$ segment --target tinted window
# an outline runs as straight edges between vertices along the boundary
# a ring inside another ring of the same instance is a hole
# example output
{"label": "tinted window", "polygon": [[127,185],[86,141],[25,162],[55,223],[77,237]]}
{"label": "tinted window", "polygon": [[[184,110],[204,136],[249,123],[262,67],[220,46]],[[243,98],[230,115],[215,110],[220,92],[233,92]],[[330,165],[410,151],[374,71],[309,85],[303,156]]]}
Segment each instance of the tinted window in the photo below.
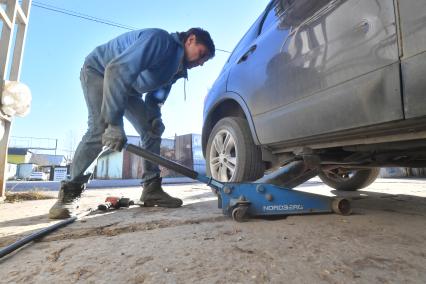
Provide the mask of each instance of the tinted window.
{"label": "tinted window", "polygon": [[262,29],[261,33],[262,33],[269,29],[272,25],[276,25],[277,21],[279,21],[279,28],[281,29],[285,28],[289,28],[289,26],[286,22],[287,15],[287,9],[293,5],[294,1],[295,0],[274,0],[276,1],[272,1],[268,7],[269,11],[262,23]]}
{"label": "tinted window", "polygon": [[259,30],[259,26],[263,18],[263,13],[250,28],[246,33],[244,36],[237,45],[228,60],[228,62],[234,62],[241,54],[241,52],[245,52],[247,47],[255,40],[258,35]]}
{"label": "tinted window", "polygon": [[[316,12],[329,3],[334,0],[314,0],[316,1],[308,0],[299,0],[297,1],[292,1],[291,4],[289,0],[288,6],[287,15],[285,22],[289,25],[294,27],[299,25],[314,15]],[[285,0],[282,2],[286,2]]]}
{"label": "tinted window", "polygon": [[266,30],[277,21],[278,17],[277,16],[277,10],[275,6],[275,4],[270,10],[267,15],[263,22],[262,27],[261,33],[262,33]]}

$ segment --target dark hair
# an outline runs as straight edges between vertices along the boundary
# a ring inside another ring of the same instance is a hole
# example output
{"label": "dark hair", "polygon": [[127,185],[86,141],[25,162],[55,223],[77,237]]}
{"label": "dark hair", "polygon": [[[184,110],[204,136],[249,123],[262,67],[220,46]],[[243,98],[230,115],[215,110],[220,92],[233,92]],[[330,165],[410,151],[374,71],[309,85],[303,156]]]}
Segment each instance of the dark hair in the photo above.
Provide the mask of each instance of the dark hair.
{"label": "dark hair", "polygon": [[178,33],[180,39],[184,44],[190,35],[195,35],[197,43],[205,45],[206,47],[209,51],[209,58],[213,58],[215,55],[215,46],[209,32],[201,28],[192,28],[187,31]]}

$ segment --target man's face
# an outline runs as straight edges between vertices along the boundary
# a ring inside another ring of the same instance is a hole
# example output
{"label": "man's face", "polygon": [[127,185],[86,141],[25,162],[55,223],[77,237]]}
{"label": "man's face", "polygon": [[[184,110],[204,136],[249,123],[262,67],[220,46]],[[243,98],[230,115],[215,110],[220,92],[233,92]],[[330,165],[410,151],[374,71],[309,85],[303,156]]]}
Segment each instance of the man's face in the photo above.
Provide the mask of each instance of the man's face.
{"label": "man's face", "polygon": [[195,35],[190,35],[187,39],[184,46],[185,48],[185,64],[186,68],[190,69],[194,67],[201,66],[209,59],[209,52],[206,46],[202,44],[197,43]]}

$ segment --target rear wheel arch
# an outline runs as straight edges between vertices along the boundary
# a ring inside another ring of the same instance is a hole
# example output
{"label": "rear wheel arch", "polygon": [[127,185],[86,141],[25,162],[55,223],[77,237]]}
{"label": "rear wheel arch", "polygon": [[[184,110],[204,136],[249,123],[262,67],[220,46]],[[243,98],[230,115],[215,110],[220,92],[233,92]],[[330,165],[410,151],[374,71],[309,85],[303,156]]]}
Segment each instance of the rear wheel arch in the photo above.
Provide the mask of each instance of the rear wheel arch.
{"label": "rear wheel arch", "polygon": [[252,136],[253,141],[257,145],[259,145],[259,142],[249,110],[245,103],[240,96],[232,93],[228,93],[226,98],[215,105],[209,113],[206,118],[203,125],[202,134],[202,149],[205,158],[206,156],[206,149],[208,140],[210,134],[217,122],[226,117],[238,117],[242,118],[246,120],[249,126]]}

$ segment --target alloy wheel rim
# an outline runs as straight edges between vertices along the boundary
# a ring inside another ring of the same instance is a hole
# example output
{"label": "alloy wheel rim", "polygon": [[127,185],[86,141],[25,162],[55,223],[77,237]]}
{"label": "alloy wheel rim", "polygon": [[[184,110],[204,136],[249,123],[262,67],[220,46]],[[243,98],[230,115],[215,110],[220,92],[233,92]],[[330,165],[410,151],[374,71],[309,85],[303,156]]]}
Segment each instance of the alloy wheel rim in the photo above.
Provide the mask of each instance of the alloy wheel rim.
{"label": "alloy wheel rim", "polygon": [[223,182],[227,182],[232,181],[235,174],[237,157],[237,147],[233,135],[227,130],[221,130],[214,137],[210,151],[210,162],[209,160],[210,170],[213,178]]}

